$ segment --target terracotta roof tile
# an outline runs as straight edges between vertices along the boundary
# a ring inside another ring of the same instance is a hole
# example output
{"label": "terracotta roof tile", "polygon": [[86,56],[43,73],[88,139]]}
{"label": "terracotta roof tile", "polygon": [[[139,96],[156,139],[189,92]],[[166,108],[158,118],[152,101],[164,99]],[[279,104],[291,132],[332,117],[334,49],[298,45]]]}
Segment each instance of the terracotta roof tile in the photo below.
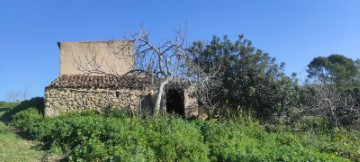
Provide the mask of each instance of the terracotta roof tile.
{"label": "terracotta roof tile", "polygon": [[114,75],[101,75],[97,76],[91,75],[62,75],[53,81],[48,87],[49,88],[78,88],[105,89],[109,88],[113,89],[126,88],[136,89],[140,89],[146,86],[150,86],[151,82],[143,77],[136,76],[132,75],[121,76],[121,77]]}

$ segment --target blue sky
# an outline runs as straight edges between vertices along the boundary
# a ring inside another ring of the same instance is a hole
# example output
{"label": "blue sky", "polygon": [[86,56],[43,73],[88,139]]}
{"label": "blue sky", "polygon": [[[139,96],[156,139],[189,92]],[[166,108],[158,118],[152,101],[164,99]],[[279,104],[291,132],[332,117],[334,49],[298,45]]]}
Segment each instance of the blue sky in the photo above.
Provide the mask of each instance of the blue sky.
{"label": "blue sky", "polygon": [[360,57],[360,0],[354,0],[267,0],[229,1],[189,0],[127,1],[71,0],[45,1],[35,0],[31,1],[5,0],[0,0],[0,54],[1,58],[0,69],[0,100],[4,100],[9,93],[27,91],[28,97],[43,96],[44,88],[59,75],[59,51],[56,42],[69,41],[85,41],[119,39],[127,32],[136,32],[143,21],[155,41],[171,39],[176,28],[187,22],[188,41],[199,40],[210,40],[213,35],[222,36],[226,34],[234,40],[240,34],[244,34],[246,38],[252,40],[254,45],[277,59],[278,63],[286,62],[285,70],[287,74],[294,72],[300,73],[300,77],[306,76],[306,66],[315,56],[326,56],[334,53],[338,53],[354,59]]}

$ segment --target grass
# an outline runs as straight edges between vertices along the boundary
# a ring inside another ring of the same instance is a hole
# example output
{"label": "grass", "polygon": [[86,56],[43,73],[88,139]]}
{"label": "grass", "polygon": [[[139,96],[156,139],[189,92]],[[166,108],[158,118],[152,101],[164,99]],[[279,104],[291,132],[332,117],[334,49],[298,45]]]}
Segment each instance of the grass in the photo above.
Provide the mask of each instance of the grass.
{"label": "grass", "polygon": [[[43,152],[35,149],[36,145],[37,144],[33,141],[28,140],[24,139],[15,133],[15,128],[7,125],[3,122],[0,122],[0,161],[13,162],[19,162],[23,161],[30,162],[40,161],[43,156]],[[5,112],[9,110],[11,108],[0,108],[0,116],[2,116]]]}
{"label": "grass", "polygon": [[[313,118],[304,120],[294,125],[260,125],[258,121],[249,114],[244,113],[222,120],[211,120],[207,121],[193,120],[187,120],[173,115],[151,118],[143,118],[128,111],[118,110],[111,111],[106,114],[102,114],[92,111],[86,111],[62,115],[52,118],[44,118],[41,110],[42,102],[40,98],[27,101],[6,112],[3,119],[8,119],[15,126],[28,138],[39,141],[44,152],[64,155],[64,160],[77,161],[346,161],[360,161],[360,142],[360,131],[342,128],[335,130],[328,127],[322,118]],[[0,138],[2,146],[0,150],[2,154],[0,160],[11,161],[36,161],[40,159],[42,152],[34,150],[34,143],[21,139],[12,132],[12,127],[1,125]]]}

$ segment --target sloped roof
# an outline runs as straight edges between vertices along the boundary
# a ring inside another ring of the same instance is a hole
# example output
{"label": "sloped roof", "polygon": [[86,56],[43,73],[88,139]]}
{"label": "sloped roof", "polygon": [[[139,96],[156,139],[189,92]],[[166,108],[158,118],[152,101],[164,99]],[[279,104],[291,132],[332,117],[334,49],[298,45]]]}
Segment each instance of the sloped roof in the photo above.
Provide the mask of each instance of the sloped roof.
{"label": "sloped roof", "polygon": [[114,89],[125,88],[136,89],[140,89],[146,86],[148,86],[152,85],[149,79],[146,79],[146,78],[133,75],[120,76],[112,75],[62,75],[53,81],[47,88],[71,88],[104,89],[109,89],[107,88]]}

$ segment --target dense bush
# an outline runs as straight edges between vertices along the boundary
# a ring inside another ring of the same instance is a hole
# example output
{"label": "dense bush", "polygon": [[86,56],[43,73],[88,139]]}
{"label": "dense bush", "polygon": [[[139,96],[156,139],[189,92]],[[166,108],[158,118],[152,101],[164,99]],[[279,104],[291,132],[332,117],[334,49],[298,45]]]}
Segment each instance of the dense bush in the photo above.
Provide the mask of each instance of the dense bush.
{"label": "dense bush", "polygon": [[32,123],[36,123],[38,120],[43,119],[43,115],[40,113],[39,112],[37,108],[30,107],[30,108],[25,109],[13,115],[12,114],[13,123],[16,127],[24,129],[28,128]]}
{"label": "dense bush", "polygon": [[217,95],[213,102],[219,102],[219,105],[226,105],[226,108],[231,108],[234,110],[239,110],[252,111],[260,120],[275,122],[281,116],[288,115],[299,103],[298,85],[294,75],[291,77],[286,76],[283,70],[285,63],[277,64],[275,58],[259,49],[255,48],[250,40],[244,39],[244,35],[240,35],[237,40],[232,41],[226,36],[222,39],[215,36],[208,44],[201,41],[194,42],[192,47],[189,48],[189,51],[192,55],[193,60],[208,73],[215,71],[219,71],[216,77],[220,79],[220,86],[215,90]]}
{"label": "dense bush", "polygon": [[360,161],[359,143],[353,141],[360,141],[360,133],[356,131],[346,131],[341,129],[336,131],[322,127],[322,121],[314,119],[314,121],[308,120],[301,123],[294,129],[287,126],[276,126],[270,131],[262,127],[253,117],[243,114],[235,120],[217,121],[213,120],[207,121],[190,121],[175,117],[163,117],[151,119],[143,119],[125,111],[115,111],[105,115],[90,111],[60,116],[53,118],[44,118],[34,107],[15,114],[12,123],[20,128],[30,137],[42,142],[44,149],[49,149],[54,152],[64,154],[72,161],[174,161],[350,161],[349,160]]}

